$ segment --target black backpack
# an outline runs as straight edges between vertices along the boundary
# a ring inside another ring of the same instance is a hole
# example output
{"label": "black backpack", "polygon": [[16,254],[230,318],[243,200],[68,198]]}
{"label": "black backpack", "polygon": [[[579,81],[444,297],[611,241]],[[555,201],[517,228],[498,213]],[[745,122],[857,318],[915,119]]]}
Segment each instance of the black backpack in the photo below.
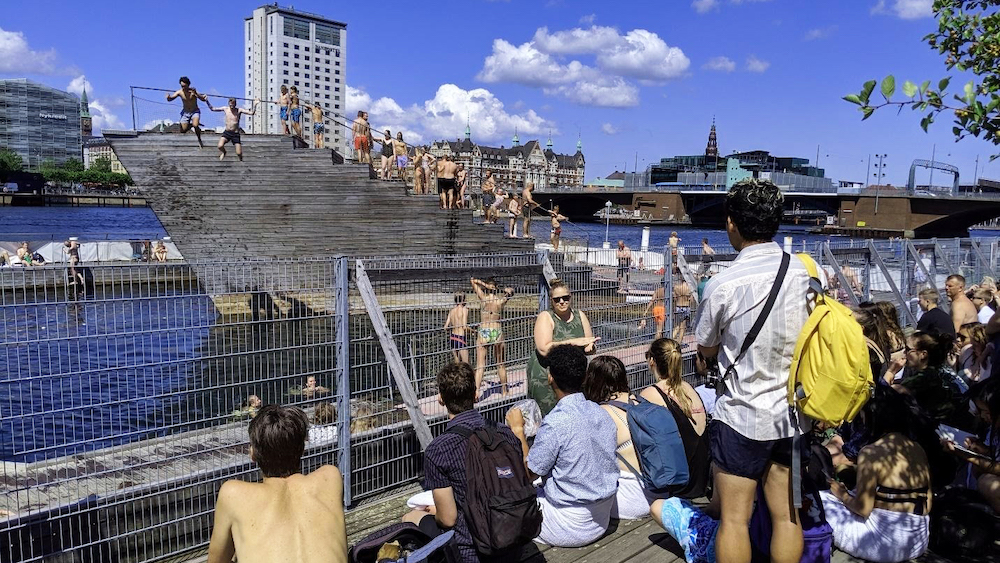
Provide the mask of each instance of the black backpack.
{"label": "black backpack", "polygon": [[[408,522],[400,522],[388,526],[372,533],[359,541],[349,550],[348,557],[349,563],[376,563],[377,555],[381,547],[387,543],[398,542],[402,550],[406,553],[416,552],[433,541],[434,539],[416,525]],[[451,560],[457,560],[457,553],[447,554],[450,546],[446,545],[420,560],[430,563],[445,563]]]}
{"label": "black backpack", "polygon": [[466,470],[467,480],[465,500],[461,508],[475,548],[479,554],[486,556],[502,555],[528,543],[540,533],[542,521],[541,509],[537,501],[536,491],[527,476],[521,449],[506,441],[494,426],[488,425],[474,431],[467,427],[456,426],[446,431],[467,438]]}

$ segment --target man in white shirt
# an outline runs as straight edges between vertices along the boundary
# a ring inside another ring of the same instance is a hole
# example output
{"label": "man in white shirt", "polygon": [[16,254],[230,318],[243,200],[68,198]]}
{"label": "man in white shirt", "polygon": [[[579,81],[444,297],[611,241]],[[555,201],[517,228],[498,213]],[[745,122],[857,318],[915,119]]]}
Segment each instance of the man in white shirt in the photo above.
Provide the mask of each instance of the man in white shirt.
{"label": "man in white shirt", "polygon": [[[808,317],[807,300],[809,277],[802,261],[792,256],[772,309],[757,338],[735,366],[735,373],[720,382],[713,420],[709,428],[712,458],[715,471],[715,496],[720,499],[720,526],[715,548],[719,563],[750,563],[751,553],[748,529],[758,482],[763,481],[766,502],[772,519],[771,560],[777,563],[798,563],[803,547],[802,529],[796,514],[790,508],[790,482],[794,428],[787,402],[787,388],[790,366],[798,335]],[[765,305],[779,269],[784,252],[773,240],[783,213],[783,195],[775,185],[767,181],[748,180],[735,184],[726,197],[726,229],[732,246],[740,253],[730,267],[713,277],[706,285],[694,325],[699,354],[706,359],[718,356],[723,374],[738,356],[744,341]],[[702,373],[707,365],[699,358],[696,367]]]}
{"label": "man in white shirt", "polygon": [[995,313],[994,309],[989,306],[993,300],[993,294],[991,290],[984,288],[977,288],[973,294],[972,298],[972,302],[977,309],[978,322],[984,325],[988,323]]}

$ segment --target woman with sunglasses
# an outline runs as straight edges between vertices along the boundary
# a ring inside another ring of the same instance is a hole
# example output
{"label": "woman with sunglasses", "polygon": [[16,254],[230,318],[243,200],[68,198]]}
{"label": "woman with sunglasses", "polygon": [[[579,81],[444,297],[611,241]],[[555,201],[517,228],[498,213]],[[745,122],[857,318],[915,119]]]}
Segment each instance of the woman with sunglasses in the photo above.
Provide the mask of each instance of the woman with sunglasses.
{"label": "woman with sunglasses", "polygon": [[550,284],[550,310],[540,312],[536,318],[534,329],[534,351],[529,355],[527,378],[528,396],[536,400],[543,414],[546,415],[556,405],[556,398],[548,382],[546,356],[553,347],[561,345],[579,346],[588,354],[593,354],[596,348],[595,343],[598,338],[594,337],[589,319],[583,312],[572,307],[572,296],[567,285],[556,278]]}
{"label": "woman with sunglasses", "polygon": [[[906,339],[905,362],[892,362],[883,379],[898,391],[913,396],[917,403],[936,421],[956,425],[953,418],[957,416],[960,403],[957,398],[968,389],[963,389],[954,373],[946,366],[948,353],[953,347],[954,337],[949,334],[937,334],[918,331]],[[906,368],[903,378],[897,383],[893,383],[897,372],[901,370],[904,364]]]}

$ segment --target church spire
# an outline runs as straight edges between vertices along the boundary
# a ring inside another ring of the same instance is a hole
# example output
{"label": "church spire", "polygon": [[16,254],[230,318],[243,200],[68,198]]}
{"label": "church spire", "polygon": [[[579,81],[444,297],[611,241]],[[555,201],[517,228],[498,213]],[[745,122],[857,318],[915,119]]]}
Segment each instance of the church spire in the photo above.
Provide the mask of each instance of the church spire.
{"label": "church spire", "polygon": [[89,111],[89,103],[86,91],[86,83],[84,83],[84,87],[81,96],[80,109],[81,136],[88,137],[92,136],[92,118]]}
{"label": "church spire", "polygon": [[553,146],[553,142],[551,136],[551,130],[550,130],[546,145],[547,150],[552,150]]}
{"label": "church spire", "polygon": [[465,139],[470,141],[471,137],[471,128],[468,116],[467,117],[467,126],[465,129]]}
{"label": "church spire", "polygon": [[520,145],[519,137],[518,134],[516,126],[515,129],[514,135],[512,139],[512,147],[519,147]]}
{"label": "church spire", "polygon": [[717,136],[716,131],[715,118],[713,115],[713,118],[708,141],[705,152],[706,158],[718,158]]}
{"label": "church spire", "polygon": [[578,141],[576,146],[578,154],[582,152],[582,138],[578,137]]}

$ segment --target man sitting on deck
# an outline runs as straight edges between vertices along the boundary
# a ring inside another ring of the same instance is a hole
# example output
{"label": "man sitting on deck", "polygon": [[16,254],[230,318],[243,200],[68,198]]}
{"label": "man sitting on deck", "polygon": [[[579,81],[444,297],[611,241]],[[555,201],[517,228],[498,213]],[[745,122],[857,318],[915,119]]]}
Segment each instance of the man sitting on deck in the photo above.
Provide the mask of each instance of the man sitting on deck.
{"label": "man sitting on deck", "polygon": [[264,482],[251,483],[235,479],[227,481],[220,489],[216,505],[214,526],[208,552],[208,563],[230,563],[234,556],[242,563],[293,561],[300,563],[329,562],[347,563],[347,544],[343,505],[343,481],[338,468],[329,465],[323,466],[308,475],[299,474],[300,463],[308,433],[308,419],[300,408],[268,405],[261,408],[249,425],[250,458],[260,466]]}
{"label": "man sitting on deck", "polygon": [[[459,426],[474,431],[486,426],[486,420],[473,405],[476,397],[475,376],[472,368],[467,362],[448,363],[437,375],[439,402],[448,410],[449,420],[445,432],[436,437],[428,446],[424,455],[425,480],[424,489],[432,491],[434,505],[420,510],[415,510],[404,516],[404,522],[413,522],[430,535],[436,536],[444,529],[455,529],[453,544],[457,549],[460,563],[478,563],[480,559],[464,516],[458,507],[465,505],[467,482],[466,459],[468,440],[460,435],[447,431]],[[522,445],[507,426],[497,425],[498,435],[517,449]]]}
{"label": "man sitting on deck", "polygon": [[[577,547],[587,545],[599,539],[607,532],[620,474],[616,460],[617,428],[610,415],[597,404],[587,400],[581,392],[587,366],[586,356],[582,348],[570,345],[559,345],[550,350],[547,356],[549,373],[548,380],[558,402],[551,412],[544,417],[526,459],[529,474],[543,477],[543,488],[538,490],[538,498],[543,514],[542,530],[535,541],[561,547]],[[527,444],[523,436],[517,437]]]}

